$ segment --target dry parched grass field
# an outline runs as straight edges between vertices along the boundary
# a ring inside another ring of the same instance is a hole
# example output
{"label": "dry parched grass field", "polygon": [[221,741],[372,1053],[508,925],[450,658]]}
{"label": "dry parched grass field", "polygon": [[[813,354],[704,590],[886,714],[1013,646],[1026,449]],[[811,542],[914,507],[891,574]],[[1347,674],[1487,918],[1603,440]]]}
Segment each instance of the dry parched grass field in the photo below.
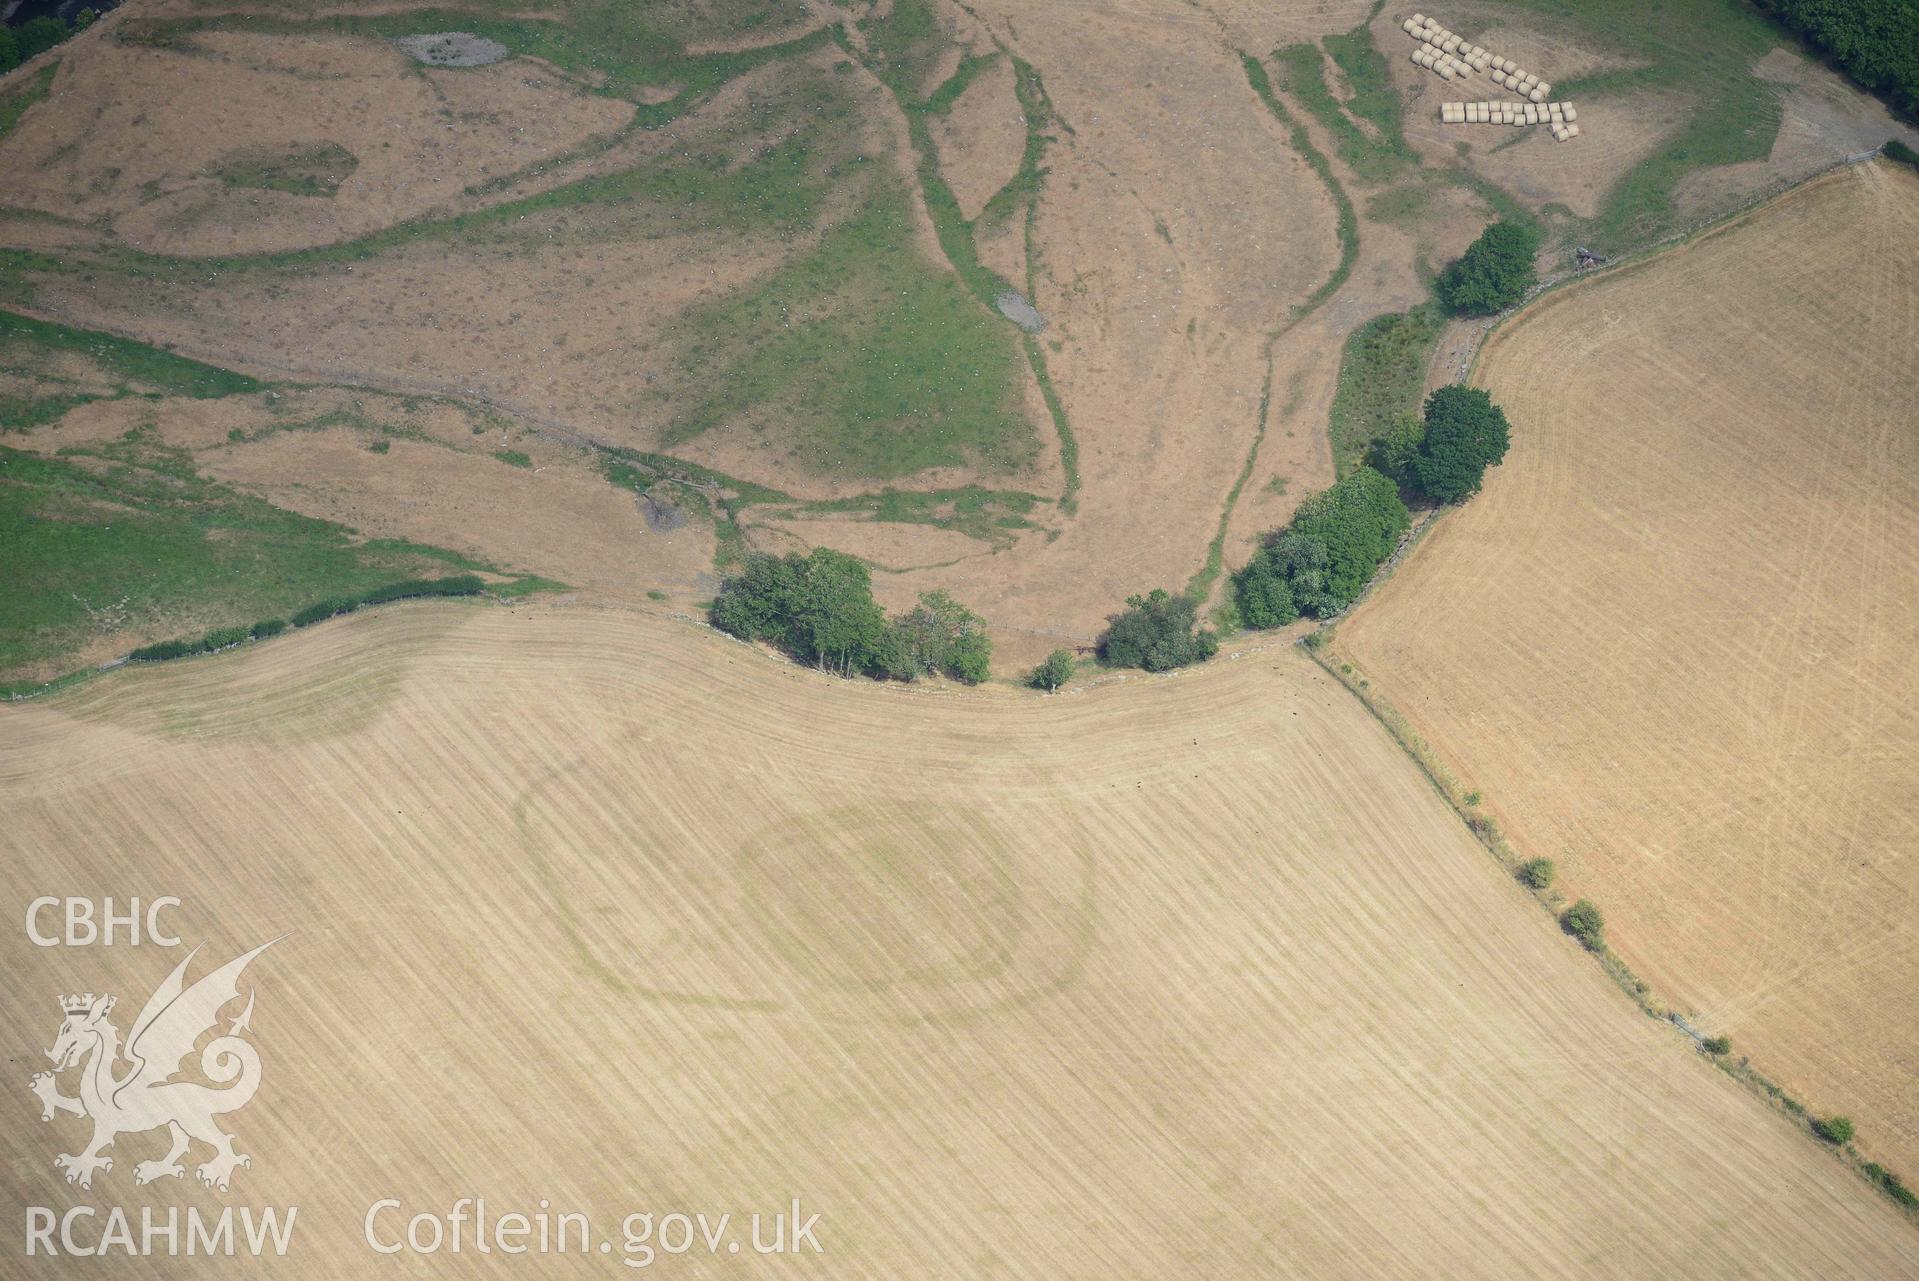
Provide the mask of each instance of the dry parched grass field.
{"label": "dry parched grass field", "polygon": [[[288,1264],[304,1277],[367,1275],[362,1216],[382,1196],[437,1213],[469,1194],[505,1209],[582,1209],[605,1234],[631,1209],[750,1213],[801,1200],[822,1216],[822,1257],[661,1261],[689,1274],[861,1277],[1891,1277],[1919,1270],[1919,1239],[1880,1196],[1637,1010],[1506,880],[1363,708],[1288,645],[1248,650],[1193,674],[1040,699],[997,690],[956,696],[833,682],[698,629],[641,612],[566,605],[430,605],[360,614],[236,654],[128,671],[0,714],[0,792],[7,864],[34,869],[6,889],[13,920],[36,893],[180,895],[172,922],[213,961],[292,931],[249,970],[265,1085],[231,1124],[253,1159],[224,1203],[301,1207]],[[59,1020],[55,992],[106,990],[138,1003],[180,955],[153,948],[39,950],[9,930],[0,945],[0,1006],[20,1082]],[[23,1089],[0,1139],[10,1206],[221,1204],[191,1182],[133,1187],[131,1168],[159,1138],[126,1137],[90,1193],[61,1183],[51,1159],[77,1140],[73,1117],[42,1127]],[[502,1258],[466,1252],[429,1261],[443,1275],[493,1275]],[[598,1255],[540,1259],[539,1274],[609,1274]],[[122,1276],[178,1275],[165,1261],[128,1261]],[[201,1259],[194,1275],[235,1274],[247,1265]]]}
{"label": "dry parched grass field", "polygon": [[1919,728],[1919,389],[1911,359],[1919,341],[1919,178],[1892,164],[1844,169],[1683,248],[1549,297],[1491,339],[1477,374],[1517,424],[1511,454],[1472,505],[1453,513],[1337,635],[1337,651],[1418,729],[1528,855],[1557,859],[1567,896],[1589,896],[1606,911],[1612,945],[1663,997],[1733,1043],[1813,1111],[1854,1116],[1861,1150],[1895,1169],[1919,1169],[1919,988],[1914,987]]}

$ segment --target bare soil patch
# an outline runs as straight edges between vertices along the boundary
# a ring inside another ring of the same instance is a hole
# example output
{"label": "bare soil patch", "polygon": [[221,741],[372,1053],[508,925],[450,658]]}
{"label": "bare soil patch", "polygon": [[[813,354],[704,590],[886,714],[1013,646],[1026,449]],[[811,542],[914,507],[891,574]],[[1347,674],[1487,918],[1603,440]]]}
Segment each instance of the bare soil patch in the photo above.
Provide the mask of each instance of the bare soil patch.
{"label": "bare soil patch", "polygon": [[1331,200],[1306,165],[1288,149],[1213,19],[1159,21],[1143,12],[1061,6],[1038,12],[989,5],[978,10],[1020,55],[1040,69],[1053,107],[1064,122],[1045,160],[1049,172],[1035,229],[1034,304],[1049,324],[1042,336],[1054,384],[1078,439],[1082,480],[1078,514],[1052,541],[1033,540],[1014,555],[967,563],[943,574],[944,583],[992,619],[1092,637],[1127,594],[1160,586],[1178,588],[1197,570],[1255,429],[1263,370],[1262,338],[1319,284],[1337,257]]}
{"label": "bare soil patch", "polygon": [[977,75],[943,116],[931,121],[930,132],[939,153],[941,173],[951,187],[966,220],[976,219],[992,196],[1015,177],[1026,141],[1026,123],[1015,92],[1015,70],[1010,59],[1002,55]]}
{"label": "bare soil patch", "polygon": [[[1594,216],[1605,193],[1677,128],[1690,104],[1675,95],[1643,92],[1627,96],[1570,96],[1579,112],[1582,135],[1570,144],[1556,143],[1547,131],[1536,127],[1460,126],[1439,123],[1439,103],[1460,100],[1503,100],[1512,96],[1481,75],[1457,84],[1444,82],[1406,59],[1412,43],[1384,11],[1372,26],[1376,44],[1385,56],[1404,107],[1404,134],[1429,168],[1465,164],[1536,211],[1549,204],[1563,205],[1579,217]],[[1626,65],[1519,23],[1508,22],[1472,39],[1556,81]]]}
{"label": "bare soil patch", "polygon": [[868,560],[881,571],[875,578],[875,594],[888,609],[910,607],[917,594],[909,590],[893,590],[891,571],[947,566],[959,560],[990,555],[992,548],[962,532],[931,526],[847,518],[811,517],[754,523],[751,533],[755,545],[774,551],[806,551],[815,546],[827,546]]}
{"label": "bare soil patch", "polygon": [[1774,148],[1767,159],[1700,172],[1683,180],[1675,194],[1682,208],[1695,213],[1725,207],[1754,192],[1798,180],[1858,153],[1877,149],[1889,139],[1898,138],[1910,146],[1919,146],[1919,129],[1894,119],[1877,100],[1864,95],[1834,71],[1785,46],[1769,53],[1755,65],[1754,74],[1777,86],[1785,112]]}
{"label": "bare soil patch", "polygon": [[630,491],[611,485],[584,455],[517,438],[513,447],[535,456],[532,468],[509,466],[487,451],[457,452],[449,447],[402,438],[388,440],[386,452],[372,452],[366,433],[340,428],[317,432],[290,432],[212,453],[200,460],[208,475],[242,485],[280,506],[350,526],[371,537],[404,538],[522,569],[615,599],[636,599],[649,589],[695,596],[711,568],[714,542],[710,525],[686,523],[674,528],[654,528]]}
{"label": "bare soil patch", "polygon": [[[0,145],[10,204],[81,221],[104,220],[127,243],[153,252],[192,255],[268,252],[343,241],[440,209],[451,211],[483,203],[465,188],[566,152],[627,122],[632,105],[587,94],[543,68],[523,63],[421,72],[398,49],[372,40],[202,32],[180,49],[155,49],[94,40],[62,61],[50,98],[28,113]],[[319,147],[338,148],[355,166],[331,196],[224,184],[217,174],[237,155],[298,155]]]}

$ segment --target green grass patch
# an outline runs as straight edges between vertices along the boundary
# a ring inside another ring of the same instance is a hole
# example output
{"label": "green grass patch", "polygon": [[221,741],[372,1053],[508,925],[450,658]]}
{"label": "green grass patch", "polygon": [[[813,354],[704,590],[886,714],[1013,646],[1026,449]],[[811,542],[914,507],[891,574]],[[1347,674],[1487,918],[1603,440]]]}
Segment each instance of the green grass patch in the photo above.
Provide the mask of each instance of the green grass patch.
{"label": "green grass patch", "polygon": [[[1026,125],[1026,136],[1020,161],[1013,178],[990,198],[974,222],[978,228],[994,228],[1017,213],[1026,214],[1030,224],[1045,177],[1044,156],[1054,139],[1052,129],[1057,123],[1041,77],[1030,64],[1010,54],[1015,68],[1015,90]],[[1028,253],[1029,265],[1034,255],[1029,234]]]}
{"label": "green grass patch", "polygon": [[801,511],[810,514],[862,513],[879,522],[921,524],[954,531],[990,543],[1005,544],[1016,530],[1039,528],[1028,516],[1047,500],[1023,491],[995,490],[976,485],[937,491],[904,491],[889,489],[873,494],[809,503]]}
{"label": "green grass patch", "polygon": [[606,447],[602,470],[611,482],[622,487],[644,490],[664,479],[708,488],[741,505],[795,502],[793,496],[781,490],[738,479],[706,467],[662,454]]}
{"label": "green grass patch", "polygon": [[1778,91],[1752,74],[1753,64],[1784,41],[1762,15],[1737,0],[1512,0],[1517,8],[1552,20],[1578,46],[1602,51],[1634,66],[1555,82],[1554,98],[1585,104],[1590,99],[1669,93],[1683,100],[1678,129],[1632,167],[1605,197],[1595,218],[1572,221],[1571,232],[1610,255],[1646,246],[1682,228],[1672,192],[1690,172],[1769,157],[1783,114]]}
{"label": "green grass patch", "polygon": [[532,461],[529,455],[521,451],[507,449],[495,450],[492,456],[499,461],[518,468],[531,469]]}
{"label": "green grass patch", "polygon": [[1304,127],[1278,99],[1264,66],[1257,58],[1241,53],[1242,64],[1251,86],[1270,111],[1288,130],[1289,141],[1327,187],[1337,209],[1336,232],[1340,249],[1340,257],[1327,281],[1296,310],[1295,318],[1301,318],[1314,310],[1342,286],[1351,273],[1358,251],[1357,217],[1351,200],[1333,173],[1328,158],[1314,146]]}
{"label": "green grass patch", "polygon": [[[256,271],[302,272],[364,261],[419,240],[454,238],[470,249],[493,241],[515,248],[551,242],[554,229],[546,215],[588,208],[601,235],[623,238],[747,231],[792,237],[817,220],[825,197],[848,179],[839,167],[866,163],[855,151],[852,97],[825,72],[794,62],[795,73],[770,92],[756,92],[726,120],[732,134],[717,140],[700,133],[651,162],[450,217],[412,219],[354,239],[312,248],[213,258],[174,258],[117,246],[86,254],[54,255],[0,248],[0,300],[31,302],[36,277],[91,282],[110,272],[132,285],[178,281],[197,284],[213,273]],[[207,29],[293,35],[338,34],[380,39],[453,29],[471,31],[603,83],[599,91],[621,97],[664,85],[679,89],[669,103],[640,104],[629,128],[590,140],[576,155],[605,151],[635,129],[662,128],[725,83],[761,65],[814,51],[830,39],[824,29],[746,53],[686,56],[678,39],[645,24],[667,16],[663,9],[642,22],[634,5],[575,4],[562,22],[487,18],[468,11],[420,10],[377,16],[337,15],[305,22],[256,13],[181,20],[128,19],[114,33],[120,41],[177,48]],[[284,176],[266,157],[252,157],[228,170],[241,183],[266,182],[268,169]],[[502,182],[536,174],[550,159]],[[571,234],[590,237],[591,226]]]}
{"label": "green grass patch", "polygon": [[[1008,184],[990,198],[973,225],[992,226],[994,219],[1011,216],[1016,209],[1023,218],[1026,267],[1025,296],[1034,296],[1039,252],[1035,231],[1039,201],[1047,171],[1043,165],[1046,150],[1055,140],[1052,128],[1064,126],[1056,117],[1039,72],[1023,60],[1002,49],[1013,62],[1015,92],[1027,130],[1019,168]],[[1069,517],[1077,513],[1077,494],[1081,486],[1077,440],[1065,409],[1052,383],[1044,349],[1033,335],[1022,335],[1022,346],[1059,441],[1063,486],[1058,506]],[[966,248],[971,252],[973,242],[969,231]]]}
{"label": "green grass patch", "polygon": [[[1266,370],[1258,407],[1254,439],[1221,511],[1214,537],[1210,540],[1202,566],[1187,583],[1183,595],[1197,607],[1204,604],[1224,569],[1224,550],[1232,515],[1239,499],[1255,468],[1257,457],[1268,428],[1272,378],[1271,343],[1269,339],[1266,355]],[[1230,606],[1214,614],[1215,621],[1227,632],[1237,630],[1239,626],[1238,610]]]}
{"label": "green grass patch", "polygon": [[[605,95],[636,101],[637,125],[654,129],[676,120],[720,86],[766,62],[818,48],[826,38],[821,30],[795,36],[792,40],[734,53],[691,55],[685,49],[690,40],[720,41],[752,30],[737,13],[729,19],[699,19],[695,15],[717,9],[711,4],[636,5],[623,0],[578,0],[551,19],[477,13],[472,9],[420,9],[377,15],[340,14],[298,19],[269,14],[227,14],[185,19],[136,19],[124,22],[115,34],[121,42],[169,49],[187,44],[197,30],[233,30],[272,35],[343,35],[382,40],[453,30],[466,31],[501,43],[514,55],[543,58]],[[639,101],[666,87],[677,91],[664,102]]]}
{"label": "green grass patch", "polygon": [[930,6],[923,0],[896,0],[885,18],[865,18],[856,24],[865,37],[869,54],[866,64],[898,98],[915,103],[924,103],[923,87],[948,43]]}
{"label": "green grass patch", "polygon": [[933,115],[944,115],[973,82],[979,74],[1001,57],[998,53],[979,55],[968,52],[961,59],[953,74],[927,97],[924,110]]}
{"label": "green grass patch", "polygon": [[1495,215],[1495,220],[1502,220],[1528,226],[1539,226],[1538,218],[1502,187],[1465,168],[1449,168],[1431,173],[1430,180],[1446,183],[1470,191],[1486,203]]}
{"label": "green grass patch", "polygon": [[1423,304],[1408,312],[1380,315],[1354,330],[1345,344],[1335,398],[1329,416],[1329,429],[1336,470],[1342,475],[1359,465],[1370,445],[1387,431],[1396,415],[1418,413],[1427,367],[1446,320],[1435,305]]}
{"label": "green grass patch", "polygon": [[[697,140],[635,168],[585,178],[538,193],[448,217],[407,221],[354,239],[316,247],[219,258],[178,258],[115,247],[91,259],[0,249],[0,273],[91,279],[103,268],[133,280],[202,282],[209,273],[260,271],[296,272],[359,263],[426,239],[452,239],[471,249],[493,244],[510,249],[531,240],[551,242],[550,215],[590,211],[598,221],[584,235],[617,238],[759,233],[791,238],[816,222],[830,192],[873,166],[841,144],[855,125],[851,98],[822,72],[792,76],[781,91],[754,98],[733,121],[733,137]],[[785,122],[798,122],[768,146],[762,133]]]}
{"label": "green grass patch", "polygon": [[82,393],[60,391],[37,395],[19,395],[0,391],[0,435],[12,432],[27,433],[38,427],[57,421],[74,408],[93,401],[96,397]]}
{"label": "green grass patch", "polygon": [[[1337,39],[1341,68],[1353,82],[1357,95],[1349,106],[1342,106],[1327,84],[1321,48],[1308,42],[1278,48],[1272,55],[1279,85],[1327,130],[1338,153],[1360,181],[1371,184],[1391,181],[1414,159],[1400,131],[1398,98],[1390,86],[1384,59],[1373,46],[1368,28],[1364,27],[1327,41],[1329,52]],[[1361,126],[1360,119],[1373,126],[1371,132]]]}
{"label": "green grass patch", "polygon": [[1037,450],[1036,433],[1021,411],[1016,354],[1006,323],[989,314],[958,281],[919,258],[906,194],[875,176],[875,191],[850,219],[827,231],[817,246],[736,295],[687,311],[680,328],[689,335],[678,353],[677,376],[656,398],[669,446],[726,423],[742,422],[791,445],[802,466],[821,474],[889,480],[937,467],[968,465],[1007,472],[1030,465]]}
{"label": "green grass patch", "polygon": [[1077,442],[1064,407],[1052,383],[1044,352],[1036,339],[1030,335],[1024,335],[1022,344],[1056,433],[1060,448],[1060,458],[1064,481],[1059,503],[1060,510],[1070,516],[1077,512],[1077,493],[1081,487]]}
{"label": "green grass patch", "polygon": [[1403,104],[1392,84],[1386,57],[1375,43],[1370,23],[1365,23],[1348,32],[1325,37],[1321,44],[1345,77],[1353,96],[1343,105],[1348,114],[1357,120],[1370,124],[1376,137],[1371,144],[1402,163],[1413,163],[1418,157],[1405,139],[1402,126]]}
{"label": "green grass patch", "polygon": [[1412,230],[1425,223],[1432,207],[1433,193],[1430,185],[1423,182],[1412,182],[1393,187],[1369,197],[1366,202],[1365,213],[1368,220]]}
{"label": "green grass patch", "polygon": [[[1034,256],[1032,224],[1045,172],[1041,164],[1055,118],[1038,72],[1001,46],[999,51],[1013,61],[1016,93],[1028,131],[1016,177],[992,197],[975,221],[968,223],[940,170],[938,154],[927,125],[930,109],[917,100],[910,77],[889,66],[883,49],[877,66],[871,57],[866,62],[890,89],[905,115],[923,197],[945,257],[997,332],[1004,334],[1007,321],[996,312],[995,299],[1013,286],[979,262],[975,228],[993,225],[1021,210],[1025,214],[1028,264],[1027,294],[1031,294]],[[1080,485],[1077,444],[1063,405],[1053,388],[1042,347],[1029,335],[1022,335],[1020,346],[1042,395],[1059,441],[1064,484],[1058,508],[1069,516],[1077,511],[1076,495]],[[927,48],[938,32],[910,13],[905,17],[919,56],[938,57],[937,42]],[[855,53],[842,33],[835,34],[850,57]]]}
{"label": "green grass patch", "polygon": [[327,142],[288,150],[248,149],[232,153],[210,168],[208,174],[228,187],[277,191],[305,197],[332,197],[358,167],[358,158],[337,143]]}
{"label": "green grass patch", "polygon": [[186,452],[151,443],[136,431],[132,438],[93,450],[70,450],[51,458],[0,446],[0,544],[7,548],[7,590],[0,593],[0,672],[48,667],[103,633],[187,629],[195,622],[241,628],[329,597],[360,597],[401,579],[487,568],[450,552],[397,540],[359,540],[346,527],[292,513],[199,476]]}
{"label": "green grass patch", "polygon": [[184,358],[148,344],[93,331],[83,330],[0,311],[0,361],[11,368],[23,362],[37,363],[47,355],[71,351],[87,357],[112,376],[140,385],[141,390],[202,399],[261,391],[266,385],[250,377]]}
{"label": "green grass patch", "polygon": [[[1341,255],[1327,281],[1295,309],[1289,321],[1266,337],[1263,354],[1265,368],[1252,443],[1223,507],[1201,567],[1188,582],[1182,595],[1197,607],[1208,597],[1224,568],[1225,541],[1236,504],[1254,470],[1267,431],[1272,392],[1272,352],[1279,337],[1319,307],[1343,285],[1350,274],[1358,253],[1357,217],[1350,199],[1333,173],[1327,157],[1314,146],[1306,129],[1278,99],[1262,62],[1242,52],[1241,60],[1250,85],[1271,113],[1287,128],[1290,142],[1327,187],[1337,209],[1336,231]],[[1229,610],[1221,617],[1227,625],[1237,625],[1237,613]]]}
{"label": "green grass patch", "polygon": [[137,647],[126,656],[129,661],[144,663],[168,661],[233,648],[250,641],[266,640],[284,633],[289,627],[300,628],[364,607],[410,599],[476,596],[485,590],[485,582],[476,575],[467,574],[395,581],[356,595],[332,597],[295,611],[290,620],[276,618],[259,621],[250,626],[219,627],[196,637],[173,639]]}
{"label": "green grass patch", "polygon": [[721,571],[742,563],[748,550],[741,518],[749,508],[761,504],[798,502],[789,494],[662,454],[602,447],[601,470],[609,483],[644,495],[658,486],[671,486],[674,504],[711,524],[717,541],[715,560]]}
{"label": "green grass patch", "polygon": [[12,87],[0,99],[0,138],[4,138],[17,124],[26,111],[46,97],[58,67],[58,62],[52,62],[36,71],[31,77]]}

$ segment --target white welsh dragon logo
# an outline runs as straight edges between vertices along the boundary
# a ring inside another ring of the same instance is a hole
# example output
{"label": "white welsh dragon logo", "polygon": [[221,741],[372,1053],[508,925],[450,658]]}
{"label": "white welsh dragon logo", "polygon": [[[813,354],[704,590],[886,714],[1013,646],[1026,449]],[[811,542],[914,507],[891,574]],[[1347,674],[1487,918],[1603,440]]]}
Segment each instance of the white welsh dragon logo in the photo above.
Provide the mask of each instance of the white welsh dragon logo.
{"label": "white welsh dragon logo", "polygon": [[[93,1119],[93,1138],[80,1152],[55,1157],[67,1181],[88,1189],[96,1170],[112,1170],[112,1159],[104,1154],[118,1136],[167,1127],[172,1143],[164,1158],[139,1162],[134,1169],[136,1184],[185,1173],[180,1161],[193,1139],[211,1146],[215,1154],[195,1171],[201,1182],[225,1191],[235,1167],[251,1165],[251,1157],[235,1152],[232,1138],[213,1119],[241,1108],[254,1096],[262,1076],[257,1050],[239,1035],[248,1028],[253,1009],[251,990],[244,1011],[206,1045],[200,1056],[201,1071],[221,1089],[190,1081],[173,1081],[201,1036],[216,1027],[221,1009],[239,996],[237,980],[248,963],[272,945],[270,941],[186,986],[183,975],[197,948],[179,963],[148,1000],[128,1034],[124,1057],[130,1068],[118,1076],[114,1068],[122,1057],[120,1031],[108,1018],[116,998],[91,994],[61,998],[65,1019],[49,1056],[56,1067],[33,1076],[30,1087],[43,1103],[43,1122],[63,1111]],[[77,1098],[60,1095],[54,1075],[83,1063]]]}

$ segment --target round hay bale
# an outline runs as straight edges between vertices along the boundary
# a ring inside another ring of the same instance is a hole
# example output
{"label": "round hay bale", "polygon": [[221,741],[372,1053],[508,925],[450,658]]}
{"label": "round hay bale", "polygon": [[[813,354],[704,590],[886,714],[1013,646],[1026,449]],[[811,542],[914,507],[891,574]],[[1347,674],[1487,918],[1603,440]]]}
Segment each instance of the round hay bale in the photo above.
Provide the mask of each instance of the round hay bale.
{"label": "round hay bale", "polygon": [[1562,115],[1564,120],[1569,124],[1577,120],[1577,115],[1576,110],[1571,104],[1565,104],[1562,108]]}

